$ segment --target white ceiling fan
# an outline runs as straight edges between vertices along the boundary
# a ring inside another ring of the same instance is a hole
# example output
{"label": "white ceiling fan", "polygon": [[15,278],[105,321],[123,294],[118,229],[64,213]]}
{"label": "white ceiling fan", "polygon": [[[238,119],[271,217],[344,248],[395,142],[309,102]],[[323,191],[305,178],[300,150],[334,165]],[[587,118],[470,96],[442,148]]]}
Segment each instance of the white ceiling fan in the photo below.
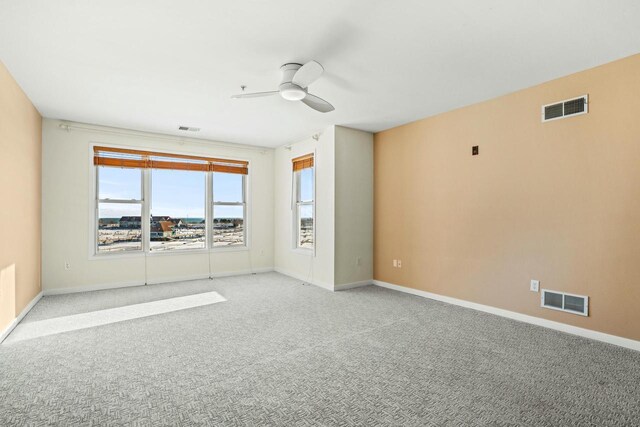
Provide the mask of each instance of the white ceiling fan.
{"label": "white ceiling fan", "polygon": [[285,100],[294,101],[301,101],[314,110],[324,113],[332,111],[335,109],[330,103],[312,94],[308,93],[308,86],[322,75],[324,69],[321,64],[313,60],[303,65],[298,63],[286,63],[280,67],[283,76],[278,90],[274,91],[240,94],[231,96],[235,99],[262,97],[280,94]]}

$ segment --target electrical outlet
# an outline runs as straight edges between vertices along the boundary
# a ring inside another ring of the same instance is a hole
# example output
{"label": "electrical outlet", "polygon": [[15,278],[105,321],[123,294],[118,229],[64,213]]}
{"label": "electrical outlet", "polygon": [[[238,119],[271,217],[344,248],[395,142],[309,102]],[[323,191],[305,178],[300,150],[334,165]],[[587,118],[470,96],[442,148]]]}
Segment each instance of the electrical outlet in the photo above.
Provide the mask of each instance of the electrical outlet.
{"label": "electrical outlet", "polygon": [[361,266],[362,262],[362,261],[360,257],[357,257],[356,260],[356,266]]}
{"label": "electrical outlet", "polygon": [[538,292],[539,290],[539,281],[537,280],[533,280],[533,278],[530,282],[530,291],[534,292]]}
{"label": "electrical outlet", "polygon": [[393,262],[393,267],[398,267],[398,260],[394,259]]}
{"label": "electrical outlet", "polygon": [[66,270],[70,270],[71,268],[70,262],[69,261],[65,261],[64,265],[64,269]]}
{"label": "electrical outlet", "polygon": [[397,260],[397,266],[398,268],[402,268],[402,265],[401,260]]}

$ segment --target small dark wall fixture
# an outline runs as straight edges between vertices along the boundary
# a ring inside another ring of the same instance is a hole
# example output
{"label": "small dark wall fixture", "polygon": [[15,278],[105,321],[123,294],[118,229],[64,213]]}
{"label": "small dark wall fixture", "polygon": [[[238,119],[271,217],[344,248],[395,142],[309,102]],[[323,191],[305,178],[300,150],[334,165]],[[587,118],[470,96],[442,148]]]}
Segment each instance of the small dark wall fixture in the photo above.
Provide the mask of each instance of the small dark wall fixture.
{"label": "small dark wall fixture", "polygon": [[473,146],[472,149],[472,155],[474,155],[474,156],[479,154],[479,146]]}

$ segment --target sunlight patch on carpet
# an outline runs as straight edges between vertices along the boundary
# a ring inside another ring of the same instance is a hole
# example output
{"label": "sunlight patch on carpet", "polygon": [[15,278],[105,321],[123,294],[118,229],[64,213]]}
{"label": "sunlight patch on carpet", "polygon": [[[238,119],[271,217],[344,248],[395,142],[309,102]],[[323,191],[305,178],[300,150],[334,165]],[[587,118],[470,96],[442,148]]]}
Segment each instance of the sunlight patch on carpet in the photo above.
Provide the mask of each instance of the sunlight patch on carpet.
{"label": "sunlight patch on carpet", "polygon": [[19,324],[3,343],[4,344],[88,328],[145,317],[157,315],[226,301],[226,299],[216,292],[208,292],[178,297],[102,310]]}

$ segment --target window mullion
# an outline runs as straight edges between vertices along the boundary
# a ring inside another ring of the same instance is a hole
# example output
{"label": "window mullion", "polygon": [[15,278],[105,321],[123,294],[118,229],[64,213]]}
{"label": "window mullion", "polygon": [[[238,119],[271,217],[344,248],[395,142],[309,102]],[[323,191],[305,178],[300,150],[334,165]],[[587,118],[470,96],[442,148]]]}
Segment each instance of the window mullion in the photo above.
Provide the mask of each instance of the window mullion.
{"label": "window mullion", "polygon": [[214,198],[213,191],[213,172],[207,172],[206,189],[205,203],[206,203],[205,219],[205,223],[206,231],[205,229],[206,247],[209,249],[213,248],[213,226],[214,222],[213,213],[213,202]]}
{"label": "window mullion", "polygon": [[150,169],[142,169],[142,214],[141,223],[143,238],[143,251],[148,252],[150,249],[150,239],[151,203],[151,182]]}
{"label": "window mullion", "polygon": [[94,232],[94,255],[97,255],[99,252],[99,236],[100,232],[99,211],[100,198],[99,188],[100,190],[99,184],[100,180],[99,176],[100,172],[100,168],[94,166],[95,172],[95,199],[94,206],[95,204],[94,215],[94,226],[93,224]]}
{"label": "window mullion", "polygon": [[247,238],[248,230],[247,209],[246,206],[247,194],[246,196],[247,190],[247,175],[242,175],[242,212],[243,218],[242,222],[243,230],[243,234],[242,238],[244,246],[248,247],[248,242]]}

